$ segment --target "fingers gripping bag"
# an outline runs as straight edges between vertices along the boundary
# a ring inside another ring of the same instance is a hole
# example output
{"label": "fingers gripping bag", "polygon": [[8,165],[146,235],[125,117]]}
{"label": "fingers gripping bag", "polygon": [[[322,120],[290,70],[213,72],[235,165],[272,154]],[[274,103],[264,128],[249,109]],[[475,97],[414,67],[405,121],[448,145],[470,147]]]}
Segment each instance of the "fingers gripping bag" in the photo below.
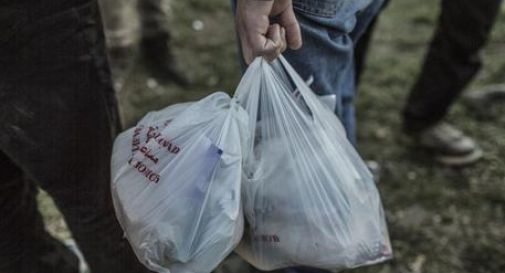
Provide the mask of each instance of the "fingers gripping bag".
{"label": "fingers gripping bag", "polygon": [[136,126],[118,136],[114,145],[112,161],[112,193],[117,216],[126,236],[139,260],[147,267],[155,272],[172,273],[209,273],[232,251],[239,242],[243,232],[243,216],[240,202],[243,142],[248,136],[247,114],[236,102],[224,93],[215,93],[197,102],[167,107],[163,110],[147,114]]}
{"label": "fingers gripping bag", "polygon": [[235,96],[249,114],[249,123],[252,136],[249,141],[247,157],[244,162],[243,196],[242,200],[246,222],[244,236],[236,252],[258,269],[271,270],[293,266],[305,266],[333,270],[348,268],[380,262],[390,258],[392,253],[380,197],[371,174],[353,147],[346,138],[345,132],[338,118],[316,96],[282,56],[271,64],[258,57],[249,67],[236,91]]}

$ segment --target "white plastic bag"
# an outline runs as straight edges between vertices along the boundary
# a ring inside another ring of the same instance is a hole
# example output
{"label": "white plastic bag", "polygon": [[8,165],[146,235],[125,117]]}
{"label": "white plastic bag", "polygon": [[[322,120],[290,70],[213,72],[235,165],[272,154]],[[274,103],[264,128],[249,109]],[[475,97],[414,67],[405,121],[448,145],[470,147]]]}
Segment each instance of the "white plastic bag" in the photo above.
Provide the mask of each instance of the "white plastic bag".
{"label": "white plastic bag", "polygon": [[225,93],[215,93],[197,102],[167,107],[161,111],[148,114],[133,128],[121,134],[115,141],[112,160],[112,193],[117,216],[122,227],[139,260],[151,270],[166,273],[209,273],[228,255],[239,242],[243,232],[243,215],[240,201],[243,141],[248,137],[247,113]]}
{"label": "white plastic bag", "polygon": [[262,271],[300,265],[332,270],[352,267],[380,262],[390,258],[392,253],[380,198],[370,172],[347,139],[341,123],[329,108],[323,105],[283,57],[270,64],[259,57],[250,65],[237,90],[235,96],[248,112],[250,129],[253,135],[248,146],[249,152],[244,164],[243,203],[246,225],[243,240],[236,250],[243,258]]}

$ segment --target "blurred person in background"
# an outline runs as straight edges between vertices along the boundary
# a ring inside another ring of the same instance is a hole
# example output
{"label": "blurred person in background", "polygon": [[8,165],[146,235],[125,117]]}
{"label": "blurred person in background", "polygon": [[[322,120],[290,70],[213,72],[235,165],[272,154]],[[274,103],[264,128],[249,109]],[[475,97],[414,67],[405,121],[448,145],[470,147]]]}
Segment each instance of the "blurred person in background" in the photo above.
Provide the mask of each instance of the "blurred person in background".
{"label": "blurred person in background", "polygon": [[[114,79],[120,82],[126,75],[133,64],[137,45],[137,36],[139,36],[139,45],[141,56],[149,73],[161,82],[173,82],[184,87],[188,85],[188,80],[179,68],[172,49],[170,31],[168,22],[169,4],[169,0],[99,0],[104,22],[106,40],[112,73]],[[138,28],[136,23],[137,14],[140,21],[140,31]],[[135,34],[139,30],[139,35]]]}
{"label": "blurred person in background", "polygon": [[[437,22],[435,33],[427,53],[420,73],[408,97],[403,113],[403,132],[412,138],[417,145],[432,152],[437,162],[449,166],[464,166],[478,161],[482,156],[482,152],[474,140],[453,126],[443,121],[450,107],[482,67],[482,62],[480,54],[488,39],[493,25],[500,10],[501,0],[484,0],[480,1],[466,0],[455,1],[447,0],[441,0],[441,13]],[[371,34],[375,25],[375,21],[357,45],[356,54],[357,81],[359,81]],[[480,93],[473,93],[468,99],[472,105],[478,105],[497,97],[501,98],[505,97],[503,87]]]}

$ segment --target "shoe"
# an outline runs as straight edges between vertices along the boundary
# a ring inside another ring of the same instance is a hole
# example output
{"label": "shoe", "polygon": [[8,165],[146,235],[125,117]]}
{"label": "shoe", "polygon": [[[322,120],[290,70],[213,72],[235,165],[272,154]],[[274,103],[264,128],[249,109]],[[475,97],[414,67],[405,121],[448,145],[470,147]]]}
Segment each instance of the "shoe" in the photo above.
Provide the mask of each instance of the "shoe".
{"label": "shoe", "polygon": [[440,123],[419,132],[411,134],[411,136],[416,142],[416,144],[434,153],[436,161],[444,165],[454,167],[464,166],[472,164],[478,161],[483,155],[482,150],[477,145],[473,139],[463,134],[461,131],[446,123]]}
{"label": "shoe", "polygon": [[184,73],[182,73],[178,67],[172,51],[169,45],[169,34],[161,34],[153,37],[143,37],[140,44],[142,55],[145,61],[147,69],[156,78],[162,82],[173,82],[183,87],[187,87],[189,85],[189,81]]}

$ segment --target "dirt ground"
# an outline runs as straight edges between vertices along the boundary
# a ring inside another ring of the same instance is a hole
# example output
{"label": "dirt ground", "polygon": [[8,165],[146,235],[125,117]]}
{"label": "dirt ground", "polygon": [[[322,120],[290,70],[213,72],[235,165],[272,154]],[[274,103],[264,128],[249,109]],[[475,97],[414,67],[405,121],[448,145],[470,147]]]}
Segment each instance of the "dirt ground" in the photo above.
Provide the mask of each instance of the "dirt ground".
{"label": "dirt ground", "polygon": [[[364,158],[378,161],[382,167],[380,186],[396,258],[385,264],[353,270],[357,272],[404,273],[440,272],[494,273],[505,272],[505,105],[497,105],[488,111],[491,117],[484,117],[456,102],[447,119],[477,139],[485,152],[485,158],[475,166],[462,169],[449,169],[436,165],[425,152],[416,149],[400,134],[400,114],[403,102],[417,74],[438,13],[439,0],[395,0],[382,15],[373,42],[365,74],[360,87],[357,108],[359,127],[359,150]],[[161,85],[147,75],[140,60],[130,73],[125,87],[120,93],[121,110],[125,124],[131,124],[148,111],[158,109],[177,102],[199,99],[212,92],[222,90],[232,93],[240,78],[237,58],[234,25],[227,0],[185,1],[172,1],[170,19],[177,58],[184,70],[194,83],[190,88],[184,90],[174,85]],[[488,84],[503,83],[505,79],[505,7],[502,6],[501,14],[490,41],[483,53],[486,64],[469,89],[479,88]],[[63,239],[69,236],[59,215],[48,197],[42,194],[39,199],[50,231]]]}

